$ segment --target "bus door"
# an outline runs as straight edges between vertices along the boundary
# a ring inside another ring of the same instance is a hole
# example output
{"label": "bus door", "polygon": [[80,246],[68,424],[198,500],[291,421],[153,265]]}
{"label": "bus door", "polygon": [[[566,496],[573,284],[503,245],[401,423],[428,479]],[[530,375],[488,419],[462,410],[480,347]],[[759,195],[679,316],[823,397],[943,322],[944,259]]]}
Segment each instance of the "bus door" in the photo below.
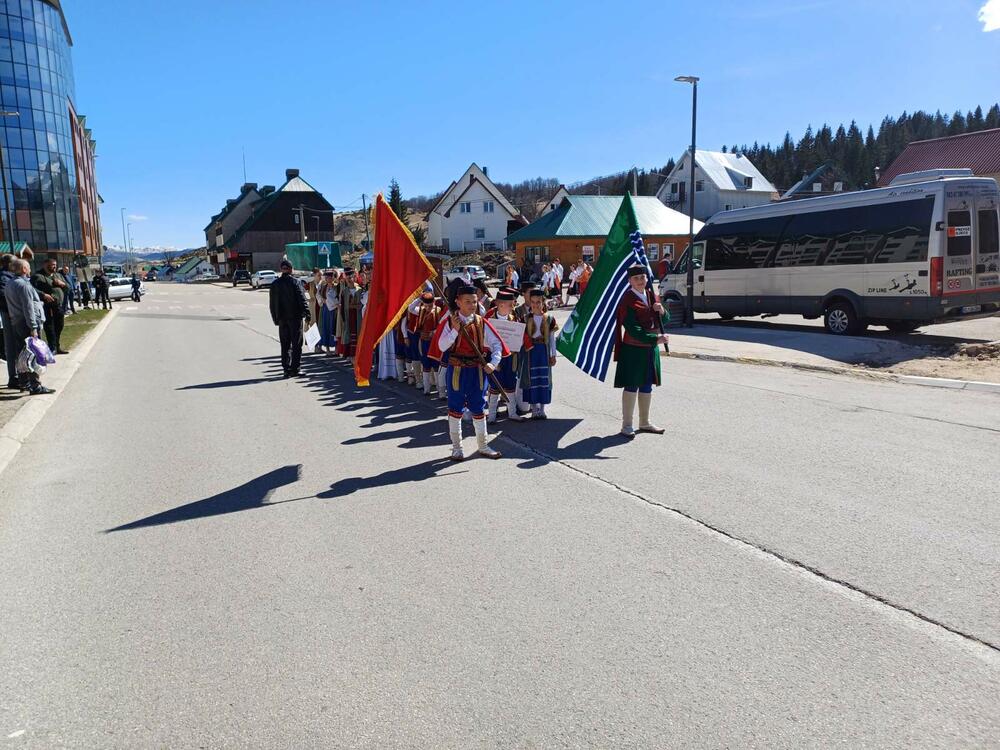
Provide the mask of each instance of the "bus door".
{"label": "bus door", "polygon": [[1000,288],[1000,226],[1000,211],[997,188],[990,186],[979,190],[975,204],[976,213],[975,228],[976,262],[976,289],[980,291]]}
{"label": "bus door", "polygon": [[973,243],[973,219],[975,204],[972,186],[957,184],[945,190],[945,218],[946,240],[944,263],[944,295],[968,293],[975,291],[975,282],[976,254]]}

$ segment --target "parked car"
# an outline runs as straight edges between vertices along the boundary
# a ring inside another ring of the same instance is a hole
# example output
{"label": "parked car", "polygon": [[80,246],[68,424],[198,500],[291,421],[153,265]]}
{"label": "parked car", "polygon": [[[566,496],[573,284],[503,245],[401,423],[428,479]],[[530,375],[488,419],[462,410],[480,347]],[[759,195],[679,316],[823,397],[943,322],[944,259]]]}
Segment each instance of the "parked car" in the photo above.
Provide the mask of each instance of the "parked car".
{"label": "parked car", "polygon": [[153,282],[157,281],[157,274],[155,270],[151,270],[146,274],[145,281]]}
{"label": "parked car", "polygon": [[455,279],[463,276],[467,270],[471,280],[482,279],[486,280],[487,276],[485,271],[481,266],[473,265],[467,266],[455,266],[445,273],[445,278],[446,284],[451,282]]}
{"label": "parked car", "polygon": [[[126,277],[116,277],[109,280],[108,296],[111,301],[130,298],[132,293],[132,282],[130,278]],[[140,295],[144,295],[146,291],[143,284],[140,282]]]}
{"label": "parked car", "polygon": [[221,278],[219,275],[211,272],[207,272],[198,276],[196,280],[201,281],[217,281]]}
{"label": "parked car", "polygon": [[250,281],[251,286],[256,289],[268,286],[277,278],[278,274],[272,270],[259,270],[252,275]]}
{"label": "parked car", "polygon": [[246,269],[237,269],[232,276],[232,284],[234,287],[241,283],[251,284],[251,275]]}

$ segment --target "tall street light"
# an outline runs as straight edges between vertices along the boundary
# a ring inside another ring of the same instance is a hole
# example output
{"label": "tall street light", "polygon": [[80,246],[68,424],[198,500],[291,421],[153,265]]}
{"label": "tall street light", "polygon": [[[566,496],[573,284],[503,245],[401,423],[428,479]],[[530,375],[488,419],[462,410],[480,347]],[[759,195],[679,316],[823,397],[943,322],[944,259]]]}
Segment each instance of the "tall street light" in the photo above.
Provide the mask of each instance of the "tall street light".
{"label": "tall street light", "polygon": [[126,225],[125,216],[126,208],[121,208],[121,217],[123,236],[123,250],[127,258],[128,249],[128,245]]}
{"label": "tall street light", "polygon": [[[2,174],[2,184],[6,215],[5,220],[5,238],[10,242],[10,253],[13,254],[15,250],[14,231],[11,209],[11,203],[8,197],[8,187],[5,168],[4,168],[2,143],[0,143],[0,174]],[[0,111],[0,117],[19,117],[19,111]]]}
{"label": "tall street light", "polygon": [[677,76],[674,81],[692,84],[692,130],[690,152],[689,219],[689,236],[687,274],[687,311],[687,327],[693,327],[694,319],[694,249],[693,245],[694,231],[695,166],[697,106],[697,84],[701,78],[694,76]]}

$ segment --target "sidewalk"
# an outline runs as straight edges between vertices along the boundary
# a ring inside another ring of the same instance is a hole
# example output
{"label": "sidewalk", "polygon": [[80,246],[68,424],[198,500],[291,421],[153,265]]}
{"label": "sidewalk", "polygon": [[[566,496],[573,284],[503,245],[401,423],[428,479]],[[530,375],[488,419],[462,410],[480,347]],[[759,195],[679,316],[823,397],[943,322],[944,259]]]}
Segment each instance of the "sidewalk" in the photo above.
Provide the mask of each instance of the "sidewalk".
{"label": "sidewalk", "polygon": [[[678,327],[669,329],[671,357],[789,367],[836,373],[890,378],[902,382],[958,388],[965,387],[1000,392],[1000,358],[965,356],[955,352],[969,340],[948,336],[949,326],[939,326],[929,335],[898,335],[874,331],[865,336],[845,337],[827,334],[819,326],[779,324],[748,320],[729,322],[697,321],[693,328]],[[571,308],[564,308],[554,311],[561,324],[567,319]]]}

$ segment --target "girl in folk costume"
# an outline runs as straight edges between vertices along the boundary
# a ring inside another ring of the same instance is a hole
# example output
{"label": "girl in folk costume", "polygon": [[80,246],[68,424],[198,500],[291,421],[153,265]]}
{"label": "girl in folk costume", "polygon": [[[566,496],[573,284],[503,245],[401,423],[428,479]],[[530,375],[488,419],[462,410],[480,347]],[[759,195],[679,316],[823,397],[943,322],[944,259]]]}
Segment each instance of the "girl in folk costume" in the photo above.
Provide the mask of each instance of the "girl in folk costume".
{"label": "girl in folk costume", "polygon": [[545,405],[551,403],[552,395],[552,368],[556,362],[556,333],[558,325],[554,317],[545,310],[545,294],[539,290],[532,290],[529,294],[531,312],[525,321],[526,325],[525,335],[526,349],[525,355],[520,358],[520,383],[523,401],[531,407],[532,418],[546,420]]}
{"label": "girl in folk costume", "polygon": [[321,337],[320,346],[324,347],[328,356],[332,356],[336,343],[335,329],[336,325],[336,312],[339,306],[339,301],[337,293],[338,288],[335,283],[337,273],[333,270],[328,270],[323,273],[324,278],[318,288],[318,297],[320,304],[319,328]]}
{"label": "girl in folk costume", "polygon": [[[487,421],[492,424],[496,422],[500,395],[499,385],[507,395],[507,417],[517,422],[523,419],[519,412],[519,392],[518,387],[519,353],[513,351],[510,356],[502,359],[495,373],[496,384],[491,379],[489,387],[489,405]],[[488,311],[486,318],[490,320],[496,319],[517,322],[513,309],[518,294],[513,289],[503,288],[497,294],[494,307]],[[521,349],[528,343],[526,337]]]}
{"label": "girl in folk costume", "polygon": [[389,335],[393,336],[394,340],[394,346],[396,374],[396,380],[401,383],[407,381],[408,359],[407,345],[405,331],[407,315],[405,313]]}
{"label": "girl in folk costume", "polygon": [[633,416],[637,400],[639,407],[639,432],[663,434],[665,430],[652,424],[649,417],[652,387],[661,385],[661,367],[658,345],[666,342],[668,337],[660,332],[659,319],[663,312],[662,306],[647,288],[647,268],[643,265],[633,265],[628,270],[630,288],[625,291],[617,310],[618,329],[615,345],[615,359],[617,363],[614,386],[623,389],[622,400],[623,417],[621,433],[630,438],[634,437]]}
{"label": "girl in folk costume", "polygon": [[[323,277],[320,269],[314,267],[310,279],[304,283],[308,296],[311,319],[319,325],[321,320],[321,307],[323,303],[319,296],[319,288],[323,281]],[[317,344],[314,348],[315,353],[321,351],[322,344]]]}
{"label": "girl in folk costume", "polygon": [[338,317],[340,322],[337,346],[337,353],[345,357],[349,357],[353,361],[360,329],[361,317],[361,291],[356,284],[354,269],[346,269],[343,275],[343,280],[339,290],[339,302]]}
{"label": "girl in folk costume", "polygon": [[451,459],[456,461],[465,459],[461,442],[462,418],[463,410],[467,408],[472,415],[479,454],[494,459],[501,455],[487,444],[486,402],[485,393],[488,379],[505,356],[509,356],[509,350],[488,320],[477,313],[478,299],[475,287],[464,286],[459,289],[455,299],[458,309],[441,321],[433,338],[429,356],[440,361],[444,352],[449,352],[446,380],[448,403],[448,421],[452,447]]}
{"label": "girl in folk costume", "polygon": [[432,359],[428,356],[430,350],[431,342],[444,311],[438,305],[432,292],[423,292],[419,298],[412,303],[408,310],[412,318],[417,339],[421,370],[421,381],[424,394],[430,397],[439,366],[438,360]]}

